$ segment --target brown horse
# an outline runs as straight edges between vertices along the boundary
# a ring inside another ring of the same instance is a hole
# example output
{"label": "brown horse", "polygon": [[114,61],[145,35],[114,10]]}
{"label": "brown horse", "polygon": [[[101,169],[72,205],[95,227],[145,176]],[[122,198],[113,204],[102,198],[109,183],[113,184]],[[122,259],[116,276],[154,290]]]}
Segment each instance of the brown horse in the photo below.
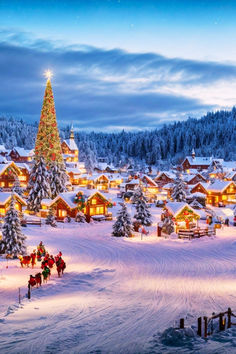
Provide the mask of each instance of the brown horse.
{"label": "brown horse", "polygon": [[27,266],[28,268],[31,262],[31,256],[19,256],[21,267]]}

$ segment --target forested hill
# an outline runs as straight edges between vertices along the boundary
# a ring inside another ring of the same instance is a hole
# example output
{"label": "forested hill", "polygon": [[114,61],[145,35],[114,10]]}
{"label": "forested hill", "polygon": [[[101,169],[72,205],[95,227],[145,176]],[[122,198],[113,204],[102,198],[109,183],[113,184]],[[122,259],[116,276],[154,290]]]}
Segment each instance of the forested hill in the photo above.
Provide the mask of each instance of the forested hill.
{"label": "forested hill", "polygon": [[[228,160],[236,160],[236,107],[231,111],[221,111],[214,113],[209,113],[200,119],[196,119],[190,118],[186,121],[163,126],[163,128],[151,131],[135,132],[105,133],[86,133],[80,132],[75,134],[76,139],[81,153],[80,154],[83,158],[89,147],[98,157],[107,157],[109,162],[117,164],[121,161],[126,162],[127,158],[134,159],[138,161],[142,160],[148,164],[156,165],[161,160],[167,160],[174,163],[190,152],[194,147],[196,155],[209,156],[213,155]],[[37,123],[31,125],[21,120],[17,120],[4,118],[0,118],[0,144],[5,144],[8,149],[14,146],[20,146],[28,149],[33,147],[37,130]],[[68,136],[69,132],[69,127],[61,129],[61,137],[64,138]]]}

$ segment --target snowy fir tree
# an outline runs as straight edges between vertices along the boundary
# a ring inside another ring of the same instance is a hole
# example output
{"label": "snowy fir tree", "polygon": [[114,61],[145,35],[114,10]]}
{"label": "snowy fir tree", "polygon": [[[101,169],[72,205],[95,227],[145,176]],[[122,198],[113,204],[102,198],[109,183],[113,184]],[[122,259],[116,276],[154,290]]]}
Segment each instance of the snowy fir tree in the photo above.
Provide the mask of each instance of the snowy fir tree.
{"label": "snowy fir tree", "polygon": [[139,193],[139,197],[136,202],[136,212],[134,216],[134,219],[142,225],[145,226],[151,226],[152,223],[151,218],[151,214],[147,205],[147,201],[140,187]]}
{"label": "snowy fir tree", "polygon": [[182,202],[186,201],[186,197],[187,195],[185,187],[185,183],[183,181],[180,176],[178,176],[175,182],[175,183],[171,196],[173,200],[174,201],[178,202]]}
{"label": "snowy fir tree", "polygon": [[0,251],[4,252],[6,254],[13,255],[14,259],[15,258],[20,254],[25,254],[26,250],[25,242],[26,238],[24,234],[22,233],[20,219],[17,211],[14,206],[15,204],[15,199],[13,194],[12,193],[11,200],[9,210],[8,210],[4,219],[4,222],[2,230],[2,235],[3,237],[2,242],[0,245]]}
{"label": "snowy fir tree", "polygon": [[174,223],[171,217],[170,216],[166,216],[164,220],[163,219],[162,227],[162,231],[167,234],[169,235],[174,232]]}
{"label": "snowy fir tree", "polygon": [[57,225],[55,217],[55,210],[51,207],[49,208],[49,212],[48,214],[45,222],[47,225],[51,225],[52,227],[56,227]]}
{"label": "snowy fir tree", "polygon": [[134,190],[134,193],[131,199],[134,204],[136,204],[138,200],[142,197],[143,197],[143,193],[141,188],[140,186]]}
{"label": "snowy fir tree", "polygon": [[66,185],[68,181],[68,178],[64,164],[52,163],[50,164],[49,175],[49,181],[51,193],[51,197],[54,198],[60,193],[62,193],[66,191]]}
{"label": "snowy fir tree", "polygon": [[46,198],[50,198],[51,194],[49,182],[49,175],[43,158],[39,158],[41,159],[39,161],[35,161],[34,165],[30,173],[30,177],[28,186],[29,188],[28,205],[28,209],[35,212],[38,212],[41,207],[41,201]]}
{"label": "snowy fir tree", "polygon": [[18,176],[17,177],[16,175],[14,184],[13,186],[13,190],[12,188],[13,192],[14,192],[21,196],[23,195],[23,191],[21,185],[20,187],[20,182]]}
{"label": "snowy fir tree", "polygon": [[80,155],[83,161],[84,161],[85,167],[88,173],[91,174],[92,174],[97,161],[96,157],[96,153],[95,149],[94,144],[93,142],[89,142],[86,138],[86,140],[82,141],[80,145]]}
{"label": "snowy fir tree", "polygon": [[123,203],[122,206],[117,215],[117,218],[113,226],[113,230],[112,235],[118,237],[129,237],[131,232],[131,219],[129,214],[125,203]]}
{"label": "snowy fir tree", "polygon": [[79,210],[77,214],[76,213],[75,222],[81,223],[85,223],[86,222],[86,218],[83,212]]}

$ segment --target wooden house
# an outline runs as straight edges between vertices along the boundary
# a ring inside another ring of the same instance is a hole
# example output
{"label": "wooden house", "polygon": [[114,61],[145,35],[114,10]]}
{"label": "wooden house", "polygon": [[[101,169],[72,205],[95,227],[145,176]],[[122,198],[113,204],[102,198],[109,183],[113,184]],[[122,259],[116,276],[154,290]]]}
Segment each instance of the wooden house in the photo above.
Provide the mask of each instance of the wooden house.
{"label": "wooden house", "polygon": [[0,145],[0,155],[6,157],[7,156],[9,151],[6,149],[4,145]]}
{"label": "wooden house", "polygon": [[98,191],[91,191],[87,190],[85,195],[83,192],[69,192],[61,193],[55,198],[53,200],[47,199],[42,200],[40,213],[38,214],[42,217],[46,217],[48,214],[50,208],[53,208],[55,212],[55,216],[57,220],[62,221],[67,217],[75,218],[79,210],[85,214],[88,223],[93,215],[101,215],[105,216],[108,214],[108,210],[107,210],[110,205],[110,201],[105,197]]}
{"label": "wooden house", "polygon": [[[0,217],[5,217],[5,215],[10,205],[12,193],[10,192],[0,192]],[[22,208],[26,206],[27,204],[25,200],[22,197],[15,193],[13,193],[13,194],[15,198],[15,209],[21,212],[22,212]]]}
{"label": "wooden house", "polygon": [[220,203],[225,204],[236,203],[236,184],[232,181],[224,181],[218,180],[211,184],[207,187],[207,203],[214,206],[218,206],[219,204]]}
{"label": "wooden house", "polygon": [[195,185],[200,182],[206,183],[208,181],[199,173],[198,173],[194,175],[188,175],[184,177],[184,181],[189,185]]}
{"label": "wooden house", "polygon": [[142,190],[144,191],[145,195],[150,201],[155,200],[157,193],[158,195],[159,189],[157,183],[150,177],[146,175],[145,175],[141,178],[142,184]]}
{"label": "wooden house", "polygon": [[130,191],[132,191],[138,188],[140,184],[139,180],[134,178],[133,179],[126,183],[125,184],[125,192]]}
{"label": "wooden house", "polygon": [[15,165],[19,168],[20,172],[20,175],[19,173],[18,178],[20,182],[21,187],[22,187],[26,188],[28,184],[30,175],[30,166],[28,164],[24,163],[17,163]]}
{"label": "wooden house", "polygon": [[104,174],[102,174],[100,175],[95,178],[94,179],[93,184],[94,182],[94,187],[99,190],[106,190],[106,192],[109,188],[110,181],[108,176]]}
{"label": "wooden house", "polygon": [[197,184],[192,186],[191,184],[190,187],[190,193],[196,193],[198,192],[206,195],[208,194],[207,189],[207,188],[209,184],[210,183],[206,183],[198,182]]}
{"label": "wooden house", "polygon": [[10,151],[9,155],[12,161],[22,163],[28,163],[32,161],[33,155],[33,150],[25,150],[24,148],[16,147]]}
{"label": "wooden house", "polygon": [[224,178],[225,181],[232,181],[236,182],[236,171],[230,171],[232,172],[227,173]]}
{"label": "wooden house", "polygon": [[10,162],[6,164],[0,164],[0,188],[5,189],[9,189],[11,190],[15,182],[17,177],[19,178],[22,172],[21,171],[13,161]]}
{"label": "wooden house", "polygon": [[160,172],[154,180],[159,187],[163,187],[165,185],[170,183],[174,183],[175,179],[176,178],[174,174],[168,171],[168,172],[166,171],[162,171],[164,172]]}
{"label": "wooden house", "polygon": [[175,232],[177,232],[179,228],[180,229],[189,229],[197,226],[198,221],[200,218],[200,214],[195,210],[188,204],[184,202],[169,202],[165,205],[164,210],[164,216],[166,216],[171,217],[175,224]]}

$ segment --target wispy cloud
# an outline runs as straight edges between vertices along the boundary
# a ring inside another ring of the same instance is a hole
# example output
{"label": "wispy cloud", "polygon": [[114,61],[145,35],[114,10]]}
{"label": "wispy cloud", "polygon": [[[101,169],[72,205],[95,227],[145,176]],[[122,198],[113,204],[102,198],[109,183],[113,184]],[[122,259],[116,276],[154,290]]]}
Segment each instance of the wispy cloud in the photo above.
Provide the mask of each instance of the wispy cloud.
{"label": "wispy cloud", "polygon": [[[202,62],[177,58],[169,58],[153,53],[131,53],[118,49],[106,50],[89,46],[66,46],[61,42],[53,42],[32,38],[27,34],[1,30],[0,35],[0,75],[1,79],[0,94],[0,112],[25,117],[32,120],[38,119],[40,114],[44,85],[42,74],[45,69],[50,68],[54,71],[55,75],[53,82],[57,114],[60,123],[73,121],[85,129],[114,129],[127,126],[137,129],[152,128],[165,121],[172,121],[178,119],[184,119],[190,115],[200,116],[206,110],[233,105],[233,94],[229,96],[230,88],[236,84],[236,66],[230,64],[211,62]],[[208,93],[212,88],[213,96]]]}

